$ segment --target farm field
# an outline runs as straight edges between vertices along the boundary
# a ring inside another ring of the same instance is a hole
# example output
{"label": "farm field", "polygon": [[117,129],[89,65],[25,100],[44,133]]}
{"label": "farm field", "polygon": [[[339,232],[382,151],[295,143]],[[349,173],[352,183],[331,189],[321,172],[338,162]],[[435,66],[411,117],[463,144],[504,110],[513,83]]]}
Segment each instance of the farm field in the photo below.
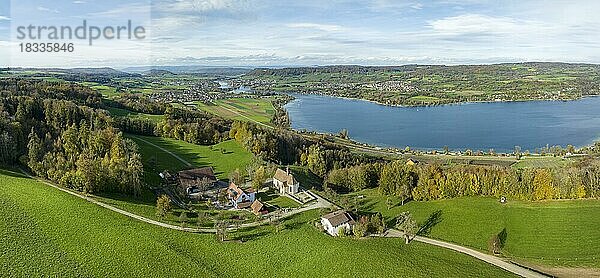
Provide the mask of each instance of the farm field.
{"label": "farm field", "polygon": [[270,225],[229,235],[234,239],[245,238],[246,242],[231,241],[219,244],[211,234],[194,234],[171,230],[136,221],[30,179],[8,171],[0,170],[0,209],[2,213],[0,220],[0,250],[4,255],[0,258],[0,277],[56,276],[67,277],[104,277],[108,276],[133,277],[218,277],[295,276],[299,273],[308,276],[341,276],[351,273],[355,276],[366,277],[395,277],[401,272],[403,276],[420,277],[446,277],[450,276],[471,277],[507,277],[512,275],[499,269],[463,254],[415,242],[406,246],[401,239],[377,239],[359,240],[330,237],[318,231],[311,223],[318,217],[317,211],[311,211],[284,221],[284,229],[276,233]]}
{"label": "farm field", "polygon": [[201,110],[218,115],[225,118],[234,120],[245,121],[254,121],[266,124],[269,124],[275,112],[270,100],[266,99],[236,98],[230,99],[222,99],[214,101],[214,104],[207,104],[198,102],[198,106]]}
{"label": "farm field", "polygon": [[362,209],[371,212],[380,211],[389,223],[393,225],[394,217],[404,211],[410,211],[421,224],[430,223],[431,227],[425,235],[466,246],[486,251],[488,247],[488,240],[506,228],[507,235],[503,255],[520,260],[553,266],[600,268],[600,207],[600,200],[569,200],[534,202],[510,200],[505,204],[500,204],[496,198],[472,197],[465,197],[453,199],[422,202],[410,202],[401,207],[399,203],[390,209],[387,208],[385,197],[380,196],[375,189],[370,189],[348,195],[352,197],[363,195]]}
{"label": "farm field", "polygon": [[573,160],[560,157],[542,156],[544,157],[530,157],[526,156],[513,165],[514,168],[553,168],[564,167],[568,165]]}

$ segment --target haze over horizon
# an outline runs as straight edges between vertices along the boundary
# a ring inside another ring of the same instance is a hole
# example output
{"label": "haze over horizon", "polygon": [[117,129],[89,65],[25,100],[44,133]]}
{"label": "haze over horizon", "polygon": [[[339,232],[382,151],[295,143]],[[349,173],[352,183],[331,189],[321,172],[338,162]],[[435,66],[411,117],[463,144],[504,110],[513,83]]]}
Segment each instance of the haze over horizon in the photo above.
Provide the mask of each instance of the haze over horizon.
{"label": "haze over horizon", "polygon": [[[120,68],[131,66],[166,65],[243,66],[260,67],[329,65],[351,64],[364,65],[443,64],[481,64],[534,61],[555,62],[600,63],[600,37],[597,30],[600,30],[600,1],[577,1],[576,5],[569,1],[496,1],[480,0],[458,1],[399,1],[383,0],[361,1],[312,1],[292,2],[287,1],[203,0],[188,1],[166,0],[119,1],[115,0],[96,2],[81,0],[56,1],[30,0],[18,1],[0,3],[0,65],[50,67],[109,67]],[[78,26],[84,19],[98,26],[121,25],[129,19],[148,28],[149,34],[147,40],[129,43],[102,41],[90,48],[76,47],[75,55],[31,55],[22,61],[9,53],[17,48],[18,42],[13,38],[16,26],[23,24]]]}

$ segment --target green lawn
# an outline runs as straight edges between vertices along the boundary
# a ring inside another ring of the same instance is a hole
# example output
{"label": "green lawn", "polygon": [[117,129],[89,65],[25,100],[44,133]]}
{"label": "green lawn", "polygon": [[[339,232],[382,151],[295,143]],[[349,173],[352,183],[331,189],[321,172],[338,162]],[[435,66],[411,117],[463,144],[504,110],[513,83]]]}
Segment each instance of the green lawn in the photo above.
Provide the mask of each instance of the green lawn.
{"label": "green lawn", "polygon": [[[410,202],[402,206],[398,204],[389,210],[386,205],[385,198],[379,195],[376,190],[365,190],[349,196],[364,195],[363,210],[382,212],[389,222],[393,224],[393,218],[403,211],[410,211],[420,223],[427,223],[428,219],[439,219],[430,223],[440,222],[430,229],[429,236],[482,250],[487,250],[487,243],[491,236],[499,233],[506,227],[507,235],[505,247],[503,251],[504,255],[523,260],[552,266],[589,267],[600,268],[600,217],[600,200],[549,201],[535,202],[509,200],[507,204],[500,204],[496,198],[466,197],[447,200],[420,202]],[[439,217],[433,217],[439,210]]]}
{"label": "green lawn", "polygon": [[230,235],[236,239],[245,238],[245,243],[230,242],[222,243],[216,242],[213,235],[185,233],[149,225],[105,209],[30,179],[21,177],[6,171],[0,172],[0,277],[42,277],[46,276],[77,277],[280,277],[300,276],[313,277],[319,276],[336,277],[396,277],[400,276],[421,277],[504,277],[510,275],[504,271],[465,255],[419,243],[404,245],[401,239],[375,239],[361,240],[332,238],[316,230],[312,223],[318,216],[316,211],[307,212],[283,222],[286,228],[275,234],[271,225]]}
{"label": "green lawn", "polygon": [[227,179],[230,173],[238,168],[242,171],[245,171],[247,165],[251,163],[253,155],[233,140],[225,141],[215,145],[209,146],[205,146],[197,145],[178,140],[167,138],[130,135],[125,136],[132,139],[138,144],[145,168],[145,176],[153,178],[149,181],[158,181],[158,173],[165,169],[173,171],[181,170],[189,167],[171,155],[139,139],[141,138],[173,153],[182,158],[196,167],[212,166],[216,174],[219,179]]}
{"label": "green lawn", "polygon": [[269,124],[275,112],[270,99],[233,98],[231,99],[223,99],[214,101],[214,104],[207,104],[199,102],[198,106],[201,110],[218,115],[225,118],[242,121],[256,121],[262,123]]}

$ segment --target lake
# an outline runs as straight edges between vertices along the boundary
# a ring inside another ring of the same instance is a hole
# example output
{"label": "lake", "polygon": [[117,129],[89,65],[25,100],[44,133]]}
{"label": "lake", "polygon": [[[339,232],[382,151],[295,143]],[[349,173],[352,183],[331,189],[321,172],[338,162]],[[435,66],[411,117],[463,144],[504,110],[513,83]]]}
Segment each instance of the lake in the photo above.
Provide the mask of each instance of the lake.
{"label": "lake", "polygon": [[544,101],[471,103],[426,107],[390,107],[366,101],[325,96],[293,94],[297,98],[284,106],[290,115],[293,129],[333,133],[337,133],[342,129],[347,129],[351,138],[357,141],[380,146],[403,148],[407,146],[419,149],[442,149],[445,145],[454,150],[463,150],[467,149],[487,151],[491,149],[501,152],[510,152],[517,146],[533,152],[537,148],[547,146],[560,145],[564,147],[568,144],[579,146],[588,145],[600,137],[600,97],[591,97],[573,101]]}

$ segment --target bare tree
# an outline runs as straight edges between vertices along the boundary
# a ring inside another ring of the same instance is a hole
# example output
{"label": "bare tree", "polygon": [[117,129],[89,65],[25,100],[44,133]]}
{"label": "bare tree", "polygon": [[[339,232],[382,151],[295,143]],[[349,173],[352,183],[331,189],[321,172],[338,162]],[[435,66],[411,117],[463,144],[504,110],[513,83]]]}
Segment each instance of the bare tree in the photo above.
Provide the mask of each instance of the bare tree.
{"label": "bare tree", "polygon": [[413,218],[410,212],[407,211],[402,213],[398,216],[396,224],[396,228],[404,233],[405,243],[408,244],[415,236],[419,229],[419,227],[415,220]]}

